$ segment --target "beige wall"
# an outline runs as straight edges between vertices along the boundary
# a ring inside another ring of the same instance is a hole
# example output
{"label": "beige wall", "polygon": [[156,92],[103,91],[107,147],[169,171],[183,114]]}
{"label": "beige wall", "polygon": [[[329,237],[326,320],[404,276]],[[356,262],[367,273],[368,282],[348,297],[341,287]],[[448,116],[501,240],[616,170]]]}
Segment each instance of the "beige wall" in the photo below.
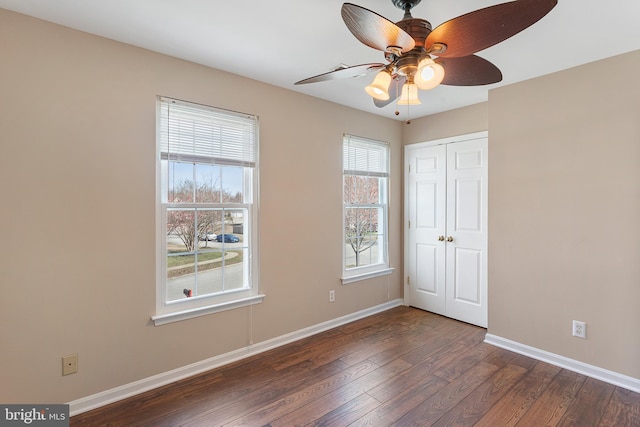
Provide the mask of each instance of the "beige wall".
{"label": "beige wall", "polygon": [[[1,146],[0,177],[2,181],[0,267],[0,335],[2,343],[0,370],[0,403],[67,402],[247,346],[251,329],[256,343],[402,297],[401,180],[392,180],[390,219],[390,258],[396,270],[392,275],[341,286],[339,279],[341,272],[341,197],[342,137],[344,132],[391,142],[392,176],[401,176],[401,123],[225,73],[0,10],[0,95]],[[155,308],[155,104],[157,94],[255,114],[260,116],[261,169],[260,244],[260,285],[267,298],[252,309],[238,309],[158,327],[149,322]],[[61,377],[61,355],[79,353],[79,373]],[[329,289],[336,289],[336,303],[328,303]]]}
{"label": "beige wall", "polygon": [[[486,102],[424,117],[413,120],[408,125],[404,124],[402,138],[404,144],[418,143],[428,141],[482,131],[488,130],[488,106]],[[428,98],[427,94],[424,98]]]}
{"label": "beige wall", "polygon": [[[636,81],[640,63],[640,50],[627,54],[491,91],[489,100],[489,333],[633,377],[640,378],[640,179],[640,84]],[[570,336],[573,319],[587,322],[587,340]]]}

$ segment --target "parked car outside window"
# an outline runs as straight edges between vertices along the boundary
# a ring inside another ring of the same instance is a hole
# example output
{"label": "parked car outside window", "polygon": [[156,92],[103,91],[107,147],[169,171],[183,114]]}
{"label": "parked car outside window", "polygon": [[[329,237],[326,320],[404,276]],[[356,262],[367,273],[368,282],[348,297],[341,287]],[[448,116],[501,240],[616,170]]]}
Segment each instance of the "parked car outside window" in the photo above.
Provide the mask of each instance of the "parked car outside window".
{"label": "parked car outside window", "polygon": [[215,233],[209,233],[203,234],[200,236],[200,240],[203,241],[212,241],[216,240],[217,236]]}
{"label": "parked car outside window", "polygon": [[231,243],[235,243],[239,242],[239,238],[235,236],[232,234],[220,234],[216,236],[216,240],[219,242]]}

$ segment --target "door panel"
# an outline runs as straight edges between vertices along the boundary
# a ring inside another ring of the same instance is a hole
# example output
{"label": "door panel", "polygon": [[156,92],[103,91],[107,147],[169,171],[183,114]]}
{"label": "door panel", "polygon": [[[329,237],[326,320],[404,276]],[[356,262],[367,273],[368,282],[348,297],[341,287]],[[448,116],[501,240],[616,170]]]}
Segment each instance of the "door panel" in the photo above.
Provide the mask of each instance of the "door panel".
{"label": "door panel", "polygon": [[437,297],[438,291],[437,274],[436,276],[438,252],[436,245],[416,244],[416,259],[421,260],[416,266],[416,291],[419,292],[429,293]]}
{"label": "door panel", "polygon": [[481,224],[482,216],[480,215],[481,203],[481,182],[476,179],[459,179],[455,181],[456,188],[455,191],[456,204],[455,202],[455,231],[481,231]]}
{"label": "door panel", "polygon": [[437,221],[438,213],[435,207],[437,204],[437,181],[429,180],[418,182],[416,182],[416,222],[415,227],[418,229],[424,230],[428,229],[435,230],[437,229]]}
{"label": "door panel", "polygon": [[480,251],[467,249],[457,248],[455,252],[455,256],[454,291],[453,300],[457,302],[461,302],[479,305],[481,302],[480,293],[481,277],[481,263],[482,259]]}

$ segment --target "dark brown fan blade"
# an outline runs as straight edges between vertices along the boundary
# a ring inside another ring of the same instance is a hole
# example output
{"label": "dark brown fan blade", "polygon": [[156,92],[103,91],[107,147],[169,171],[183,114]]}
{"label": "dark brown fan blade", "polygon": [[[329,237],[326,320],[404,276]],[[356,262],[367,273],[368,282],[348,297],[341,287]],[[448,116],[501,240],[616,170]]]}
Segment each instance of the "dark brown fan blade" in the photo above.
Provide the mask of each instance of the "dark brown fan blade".
{"label": "dark brown fan blade", "polygon": [[440,25],[433,30],[426,39],[425,46],[428,51],[435,43],[442,43],[446,45],[446,50],[442,53],[433,52],[441,57],[460,57],[467,56],[503,41],[527,28],[542,18],[557,5],[557,0],[518,0],[500,4],[477,10],[450,20]]}
{"label": "dark brown fan blade", "polygon": [[294,84],[297,85],[318,82],[338,79],[352,77],[358,77],[368,73],[369,72],[379,70],[385,67],[385,64],[379,63],[370,63],[342,68],[298,81]]}
{"label": "dark brown fan blade", "polygon": [[388,92],[390,96],[388,100],[384,100],[374,99],[374,106],[381,108],[393,102],[400,96],[402,87],[406,81],[406,77],[402,76],[398,76],[392,80],[389,87]]}
{"label": "dark brown fan blade", "polygon": [[453,58],[438,58],[435,62],[441,64],[445,70],[445,76],[441,84],[456,86],[469,86],[484,85],[496,83],[502,80],[502,73],[494,64],[485,59],[475,55],[470,55],[465,57]]}
{"label": "dark brown fan blade", "polygon": [[347,27],[358,40],[368,46],[378,50],[385,51],[388,47],[392,46],[400,48],[402,52],[407,52],[415,47],[415,42],[411,36],[394,23],[374,12],[368,9],[349,3],[344,3],[342,7],[342,17]]}

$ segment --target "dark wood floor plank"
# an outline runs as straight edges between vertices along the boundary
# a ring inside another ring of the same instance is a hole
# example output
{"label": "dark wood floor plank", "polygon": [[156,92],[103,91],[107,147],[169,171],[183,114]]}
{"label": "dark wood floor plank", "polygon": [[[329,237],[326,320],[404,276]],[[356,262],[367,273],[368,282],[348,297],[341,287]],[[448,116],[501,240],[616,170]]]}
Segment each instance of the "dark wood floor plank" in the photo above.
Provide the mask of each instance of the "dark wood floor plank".
{"label": "dark wood floor plank", "polygon": [[[408,360],[415,365],[419,365],[424,368],[428,368],[435,372],[441,368],[449,364],[461,354],[466,352],[468,348],[483,345],[483,342],[486,330],[480,328],[468,334],[463,334],[452,340],[445,340],[425,341],[424,350],[419,352],[413,352],[412,357],[400,356],[404,361]],[[419,353],[424,357],[422,359],[415,356]],[[376,361],[379,359],[375,358],[372,360]],[[451,338],[455,337],[452,333]]]}
{"label": "dark wood floor plank", "polygon": [[601,419],[613,393],[615,386],[603,382],[592,378],[587,378],[573,401],[560,421],[558,425],[563,427],[574,426],[578,427],[587,425],[594,426],[598,425]]}
{"label": "dark wood floor plank", "polygon": [[613,426],[620,427],[635,427],[640,426],[640,403],[639,394],[619,387],[616,387],[607,407],[598,426],[605,427]]}
{"label": "dark wood floor plank", "polygon": [[[318,427],[323,426],[345,426],[360,419],[372,410],[376,408],[380,405],[377,400],[365,393],[350,401],[319,417],[312,422],[305,425]],[[283,425],[289,427],[295,424]]]}
{"label": "dark wood floor plank", "polygon": [[[423,381],[427,377],[431,376],[442,366],[446,365],[456,358],[459,352],[463,350],[462,346],[466,340],[462,340],[438,349],[422,361],[403,373],[368,391],[369,394],[373,396],[381,402],[385,402],[397,396],[405,390]],[[482,333],[482,330],[477,331]]]}
{"label": "dark wood floor plank", "polygon": [[545,391],[524,415],[517,425],[520,427],[556,426],[564,415],[568,407],[572,402],[585,381],[586,377],[570,371],[562,369],[554,378]]}
{"label": "dark wood floor plank", "polygon": [[624,426],[640,427],[640,394],[609,385],[484,343],[484,329],[409,307],[397,307],[236,362],[70,418],[72,426],[98,426],[208,427],[222,425],[280,426],[297,425],[326,426],[362,425],[366,426],[454,424],[498,427],[509,426],[579,425]]}
{"label": "dark wood floor plank", "polygon": [[[434,347],[432,351],[423,353],[426,357],[422,360],[418,362],[416,366],[420,366],[424,369],[429,369],[433,372],[449,364],[462,353],[464,353],[469,347],[474,346],[481,345],[486,331],[480,328],[469,335],[464,336],[459,339],[443,345],[436,344],[429,342],[424,346]],[[401,356],[403,360],[407,360],[404,356]],[[414,362],[418,359],[411,359]]]}
{"label": "dark wood floor plank", "polygon": [[[175,413],[158,412],[157,417],[149,417],[159,425],[165,425],[170,426],[191,423],[199,424],[198,419],[203,418],[209,420],[224,420],[236,418],[239,413],[250,412],[256,408],[267,404],[290,393],[294,390],[305,385],[309,377],[314,377],[318,381],[343,372],[347,367],[338,360],[333,363],[317,368],[310,363],[302,363],[270,376],[270,381],[264,381],[260,373],[255,373],[233,379],[229,378],[226,384],[219,390],[204,390],[198,395],[183,404],[183,411]],[[225,372],[224,367],[221,372]]]}
{"label": "dark wood floor plank", "polygon": [[440,349],[449,345],[474,333],[477,329],[468,325],[460,323],[450,324],[441,330],[439,335],[429,338],[428,342],[412,351],[402,356],[402,359],[412,364],[418,364]]}
{"label": "dark wood floor plank", "polygon": [[278,419],[271,422],[273,427],[280,426],[305,425],[309,424],[328,413],[366,393],[369,389],[373,388],[391,378],[395,377],[402,372],[411,366],[399,358],[390,363],[380,367],[340,387],[339,393],[329,393],[311,401],[305,405],[298,408]]}
{"label": "dark wood floor plank", "polygon": [[388,426],[400,419],[410,411],[421,405],[431,396],[441,390],[448,385],[448,382],[438,377],[432,375],[423,378],[419,381],[408,386],[378,406],[375,410],[371,411],[359,419],[348,425],[351,426]]}
{"label": "dark wood floor plank", "polygon": [[[359,350],[363,348],[375,349],[382,342],[396,341],[405,333],[411,330],[411,324],[423,321],[420,316],[404,311],[396,312],[399,322],[387,321],[378,321],[369,326],[362,328],[353,327],[349,328],[342,327],[336,328],[344,332],[339,335],[334,335],[329,339],[324,339],[317,343],[313,342],[305,347],[286,356],[275,360],[272,364],[275,370],[280,370],[287,366],[293,365],[302,361],[311,360],[318,366],[331,362],[339,358],[346,358]],[[366,359],[351,357],[347,363],[356,364]],[[381,319],[392,318],[388,313],[381,313]]]}
{"label": "dark wood floor plank", "polygon": [[412,328],[407,330],[366,341],[366,345],[358,351],[343,357],[340,359],[348,363],[356,363],[362,360],[368,359],[378,364],[383,365],[394,359],[398,358],[400,353],[408,353],[428,344],[429,340],[434,338],[447,332],[441,328],[424,328],[414,329]]}
{"label": "dark wood floor plank", "polygon": [[338,358],[349,365],[357,364],[367,359],[371,360],[373,356],[388,349],[393,349],[401,342],[418,333],[409,329],[394,330],[391,326],[387,326],[379,331],[368,336],[351,342],[347,347],[347,351],[344,351],[340,348],[333,348],[326,351],[313,360],[319,365]]}
{"label": "dark wood floor plank", "polygon": [[480,343],[478,345],[470,346],[459,352],[456,358],[449,363],[435,370],[434,374],[448,381],[453,381],[459,377],[482,360],[486,359],[488,355],[497,350],[497,348],[488,344]]}
{"label": "dark wood floor plank", "polygon": [[[349,323],[298,341],[272,351],[281,352],[270,357],[272,367],[277,371],[307,360],[313,360],[317,355],[325,353],[328,349],[343,348],[344,344],[353,343],[389,328],[397,333],[409,327],[403,325],[405,319],[415,317],[416,314],[398,307],[354,322]],[[392,319],[398,319],[397,323]]]}
{"label": "dark wood floor plank", "polygon": [[[204,393],[215,395],[215,389],[219,387],[220,381],[224,379],[224,375],[218,371],[213,371],[201,375],[176,382],[138,395],[134,398],[128,399],[108,405],[72,418],[71,425],[84,425],[88,426],[101,425],[122,426],[134,424],[140,425],[153,423],[153,413],[160,413],[169,417],[173,414],[181,413],[192,410],[193,406],[189,404],[189,396],[197,395],[200,390],[205,390]],[[175,389],[185,390],[184,393],[176,394]]]}
{"label": "dark wood floor plank", "polygon": [[374,329],[361,329],[349,334],[341,333],[337,335],[332,335],[318,342],[309,341],[309,344],[298,349],[294,349],[288,354],[278,357],[272,359],[271,366],[278,371],[305,361],[312,360],[328,351],[338,348],[343,348],[346,352],[349,345],[358,340],[361,336],[366,336],[371,333]]}
{"label": "dark wood floor plank", "polygon": [[524,368],[515,364],[509,364],[497,372],[490,378],[478,387],[451,410],[438,419],[433,425],[436,426],[446,426],[450,425],[463,426],[472,426],[494,405],[523,377],[527,370]]}
{"label": "dark wood floor plank", "polygon": [[467,374],[452,382],[438,391],[418,406],[410,410],[397,421],[391,424],[403,427],[408,426],[424,426],[431,425],[453,408],[501,368],[485,362],[481,363],[470,369]]}
{"label": "dark wood floor plank", "polygon": [[367,329],[376,328],[383,324],[399,324],[404,326],[414,324],[432,324],[438,321],[441,316],[434,315],[433,313],[423,312],[412,310],[407,310],[407,307],[396,307],[381,313],[339,326],[335,328],[345,334],[349,334],[362,329]]}
{"label": "dark wood floor plank", "polygon": [[[396,358],[413,352],[425,347],[434,349],[439,343],[432,344],[431,341],[436,339],[441,336],[457,332],[461,327],[465,327],[465,324],[458,322],[420,310],[415,310],[418,314],[418,319],[424,319],[427,321],[417,322],[412,322],[410,329],[401,333],[396,335],[397,340],[393,346],[388,346],[372,355],[370,350],[366,357],[379,365],[383,365]],[[471,331],[486,333],[486,330],[476,327],[472,327]]]}
{"label": "dark wood floor plank", "polygon": [[[336,390],[362,376],[378,368],[373,362],[366,361],[360,364],[350,367],[339,373],[319,382],[315,382],[299,390],[295,390],[286,396],[276,400],[268,404],[258,408],[249,414],[230,420],[226,420],[220,424],[224,425],[241,426],[254,426],[267,424],[310,402]],[[218,423],[219,419],[214,419]]]}
{"label": "dark wood floor plank", "polygon": [[[310,363],[301,363],[282,371],[269,383],[262,387],[255,387],[240,395],[234,394],[222,399],[218,399],[205,410],[195,411],[189,419],[173,420],[182,423],[188,422],[198,424],[200,419],[222,423],[237,418],[243,414],[250,413],[261,407],[269,404],[307,386],[309,378],[314,378],[314,382],[324,381],[336,375],[342,374],[348,367],[338,360],[333,363],[316,368]],[[245,378],[246,382],[251,385],[251,378]]]}
{"label": "dark wood floor plank", "polygon": [[494,405],[480,418],[476,424],[477,427],[493,427],[497,426],[506,427],[514,427],[522,417],[547,388],[555,376],[560,372],[561,368],[542,362],[538,362],[513,388],[507,395]]}
{"label": "dark wood floor plank", "polygon": [[[450,333],[457,325],[447,322],[440,316],[418,310],[411,316],[404,317],[399,323],[403,326],[401,328],[391,323],[381,328],[379,332],[371,334],[358,340],[356,344],[360,345],[359,349],[353,346],[354,351],[342,356],[342,360],[349,364],[355,364],[367,359],[381,365],[388,363],[402,354],[426,345],[428,341],[444,334]],[[325,353],[318,361],[325,359],[331,360],[335,356],[330,353]]]}
{"label": "dark wood floor plank", "polygon": [[[433,376],[429,367],[422,365],[417,365],[369,390],[367,393],[378,400],[380,403],[384,403],[395,398],[407,390],[419,386]],[[448,384],[447,382],[443,381],[443,383]]]}
{"label": "dark wood floor plank", "polygon": [[503,367],[515,360],[518,357],[520,357],[520,355],[501,348],[493,348],[489,354],[482,360],[485,362],[501,367]]}

